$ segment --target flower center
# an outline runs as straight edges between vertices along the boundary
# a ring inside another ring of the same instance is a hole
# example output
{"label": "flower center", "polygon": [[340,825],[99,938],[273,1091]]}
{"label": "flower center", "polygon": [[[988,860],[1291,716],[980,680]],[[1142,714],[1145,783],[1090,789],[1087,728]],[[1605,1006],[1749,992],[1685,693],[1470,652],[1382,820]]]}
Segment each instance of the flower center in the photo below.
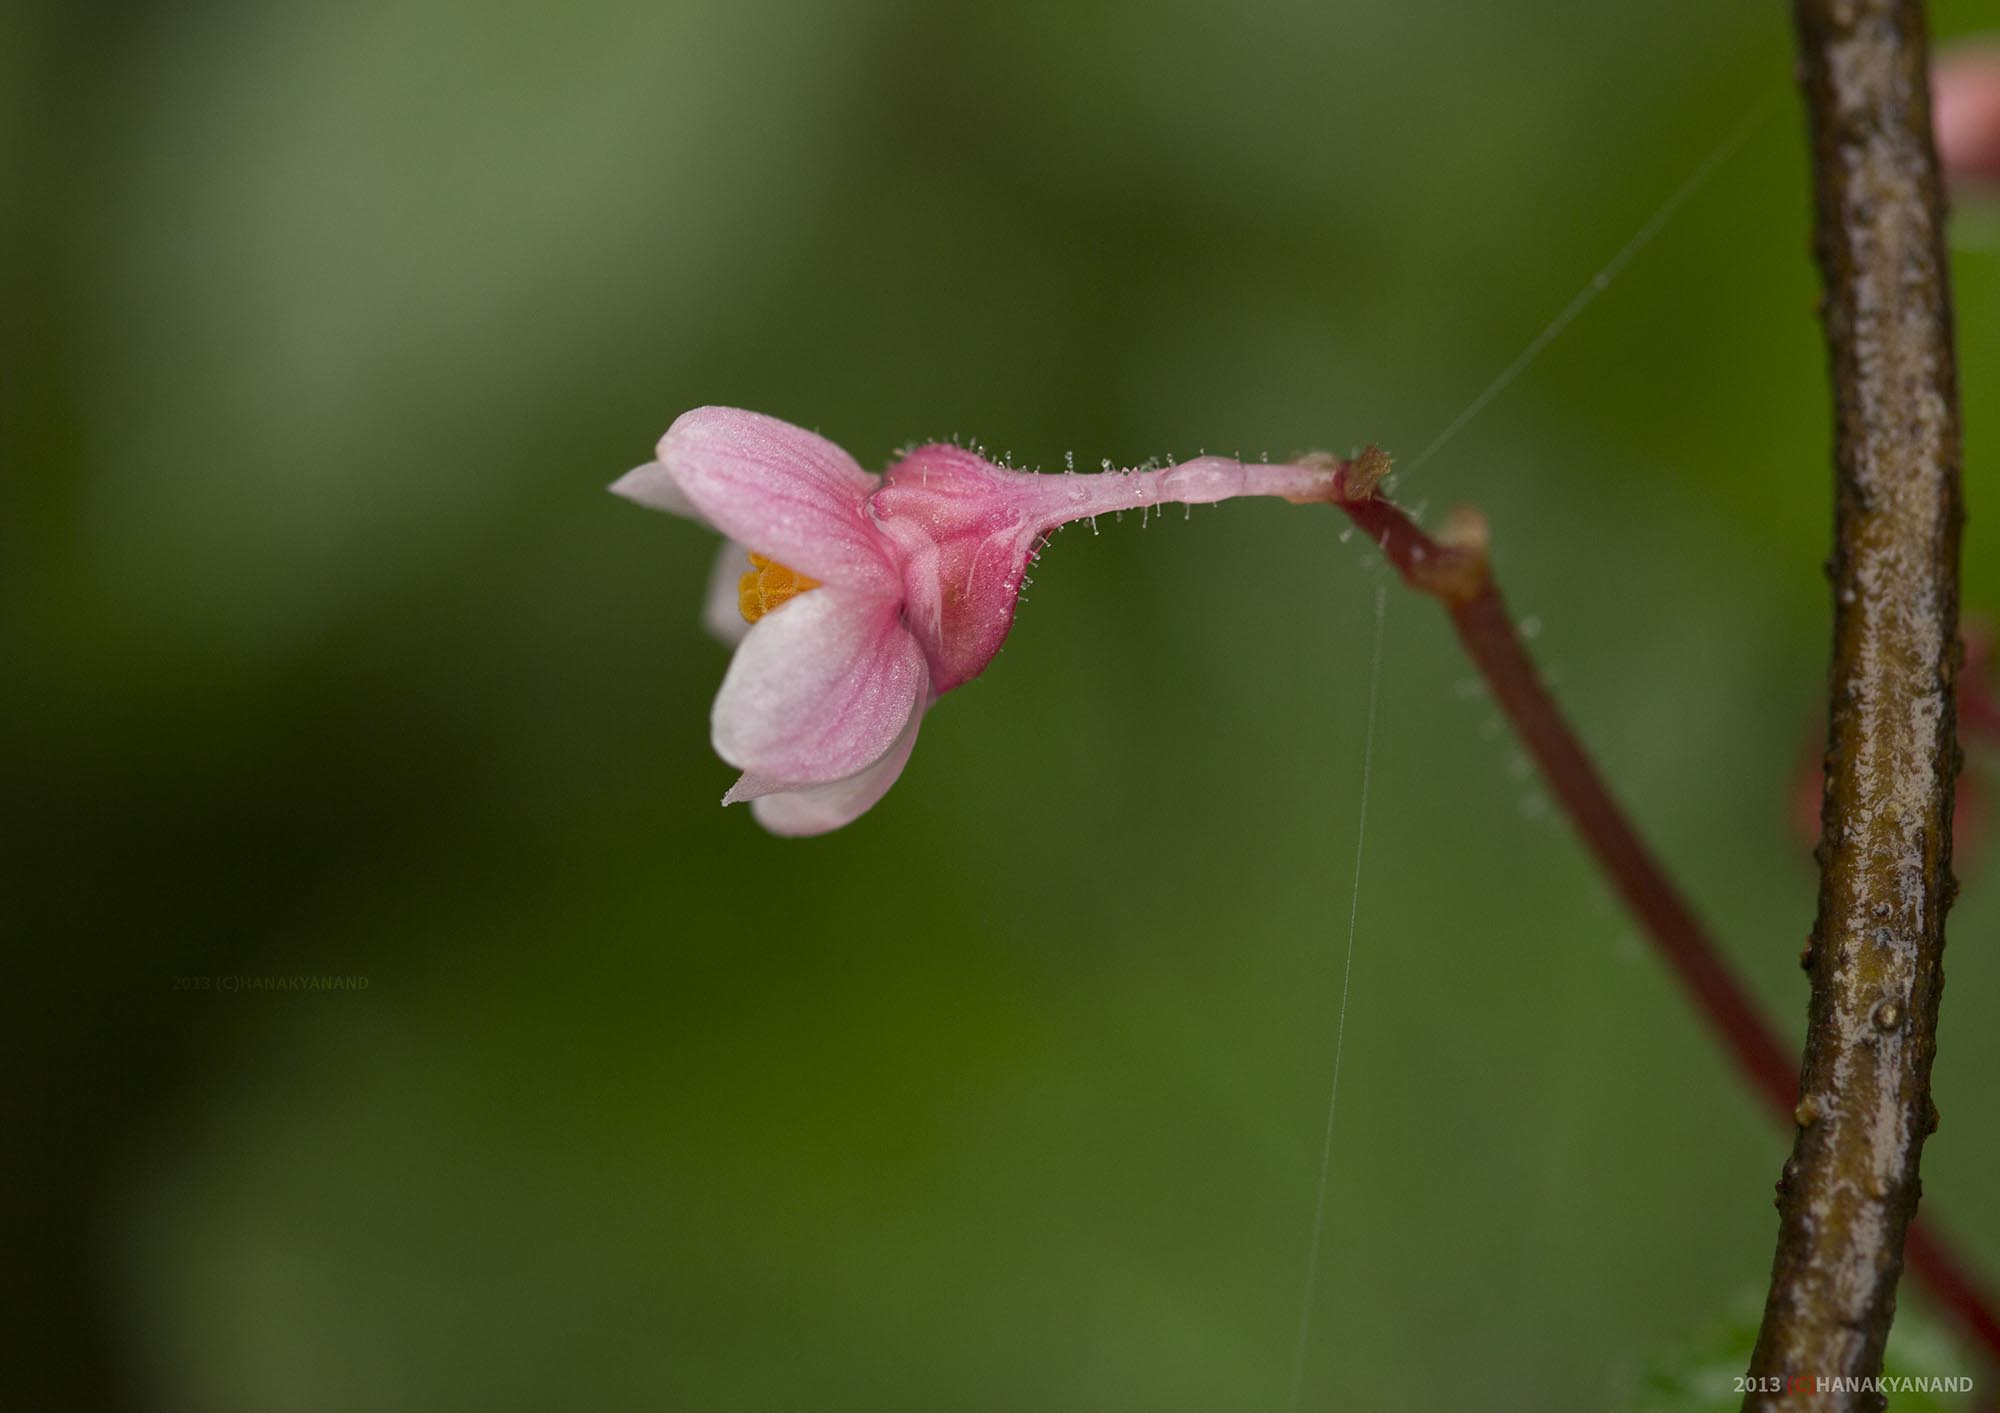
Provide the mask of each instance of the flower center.
{"label": "flower center", "polygon": [[753,568],[739,579],[739,609],[746,622],[754,624],[766,614],[801,593],[820,587],[820,582],[752,551],[748,556]]}

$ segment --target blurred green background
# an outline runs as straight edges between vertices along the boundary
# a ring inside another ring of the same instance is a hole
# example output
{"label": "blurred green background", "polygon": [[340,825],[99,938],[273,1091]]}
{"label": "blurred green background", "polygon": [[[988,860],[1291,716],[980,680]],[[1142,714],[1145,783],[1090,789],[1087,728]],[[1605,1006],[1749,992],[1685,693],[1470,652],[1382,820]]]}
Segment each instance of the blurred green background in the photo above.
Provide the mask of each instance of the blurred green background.
{"label": "blurred green background", "polygon": [[[132,3],[16,6],[5,51],[4,593],[9,996],[7,1259],[17,1407],[286,1410],[1275,1409],[1285,1404],[1333,1055],[1379,564],[1326,513],[1256,501],[1059,539],[995,668],[932,714],[904,781],[860,824],[819,842],[779,842],[715,803],[732,775],[707,748],[707,708],[727,658],[695,625],[711,539],[602,493],[686,407],[730,402],[819,428],[875,467],[908,440],[960,433],[1029,465],[1428,442],[1762,99],[1772,118],[1545,356],[1399,495],[1485,507],[1509,594],[1608,773],[1792,1035],[1816,879],[1788,811],[1823,708],[1830,429],[1786,14],[1740,1],[938,5],[911,3]],[[1306,1407],[1615,1406],[1648,1360],[1761,1288],[1772,1252],[1771,1184],[1786,1149],[1546,806],[1431,604],[1394,588]],[[1931,1209],[2000,1272],[1998,1034],[2000,878],[1990,849],[1965,850],[1926,1181]],[[1988,505],[2000,497],[2000,257],[1990,212],[1956,225],[1968,449],[1967,613],[2000,617]],[[176,979],[302,973],[365,977],[363,992],[177,991]],[[1946,35],[1981,19],[1969,0],[1936,9]]]}

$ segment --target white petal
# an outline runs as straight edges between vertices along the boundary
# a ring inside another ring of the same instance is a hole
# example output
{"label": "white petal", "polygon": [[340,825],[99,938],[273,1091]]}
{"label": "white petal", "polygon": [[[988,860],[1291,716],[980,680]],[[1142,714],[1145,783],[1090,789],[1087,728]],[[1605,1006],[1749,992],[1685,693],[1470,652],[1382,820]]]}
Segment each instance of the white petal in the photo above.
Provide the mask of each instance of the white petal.
{"label": "white petal", "polygon": [[761,618],[742,642],[724,678],[712,714],[712,743],[723,760],[764,779],[804,785],[831,783],[855,774],[885,755],[909,720],[913,703],[928,690],[928,669],[920,645],[902,624],[897,602],[825,586],[801,594]]}
{"label": "white petal", "polygon": [[734,541],[724,541],[714,563],[705,595],[701,618],[703,626],[715,637],[728,646],[737,646],[748,633],[751,626],[742,616],[739,592],[740,579],[751,569],[745,548]]}
{"label": "white petal", "polygon": [[725,797],[724,804],[753,798],[752,814],[765,829],[780,836],[803,837],[825,833],[848,824],[876,804],[900,776],[911,753],[927,705],[921,698],[912,708],[909,721],[884,756],[855,775],[840,781],[799,789],[772,787],[747,774]]}
{"label": "white petal", "polygon": [[609,486],[609,491],[642,506],[675,514],[705,525],[710,523],[680,488],[667,467],[657,459],[634,468]]}

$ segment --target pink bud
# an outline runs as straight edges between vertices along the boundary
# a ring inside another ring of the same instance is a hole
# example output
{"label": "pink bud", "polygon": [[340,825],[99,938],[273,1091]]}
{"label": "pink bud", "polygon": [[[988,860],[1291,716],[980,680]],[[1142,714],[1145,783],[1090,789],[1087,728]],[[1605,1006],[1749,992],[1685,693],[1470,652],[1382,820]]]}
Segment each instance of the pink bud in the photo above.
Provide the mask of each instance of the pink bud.
{"label": "pink bud", "polygon": [[1991,187],[2000,184],[2000,40],[1990,39],[1963,44],[1941,56],[1932,67],[1933,122],[1941,167],[1948,184],[1960,187]]}

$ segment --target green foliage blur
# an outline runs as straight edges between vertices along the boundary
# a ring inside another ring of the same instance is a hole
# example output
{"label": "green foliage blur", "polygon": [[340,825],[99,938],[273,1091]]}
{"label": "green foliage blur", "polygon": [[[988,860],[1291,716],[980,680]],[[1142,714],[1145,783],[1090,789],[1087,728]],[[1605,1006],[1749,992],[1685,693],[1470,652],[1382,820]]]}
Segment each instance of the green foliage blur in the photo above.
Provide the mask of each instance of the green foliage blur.
{"label": "green foliage blur", "polygon": [[[707,748],[707,709],[727,656],[695,623],[711,539],[602,493],[683,409],[728,402],[819,428],[875,467],[910,440],[961,435],[1028,466],[1382,445],[1412,458],[1762,101],[1772,116],[1559,340],[1398,495],[1485,508],[1510,597],[1607,771],[1775,1014],[1799,1034],[1815,878],[1793,809],[1824,706],[1831,436],[1785,10],[1736,0],[937,4],[898,0],[28,4],[0,52],[6,301],[0,343],[10,1162],[8,1408],[274,1410],[1278,1410],[1289,1389],[1340,999],[1379,563],[1330,513],[1255,501],[1060,537],[994,669],[932,713],[903,782],[862,822],[822,841],[780,842],[716,803],[732,776]],[[1773,1249],[1772,1183],[1786,1149],[1539,793],[1433,606],[1393,586],[1305,1408],[1595,1410],[1625,1401],[1656,1357],[1761,1289]],[[2000,859],[1963,845],[1926,1208],[2000,1272],[2000,1030]],[[1991,504],[2000,498],[2000,220],[1967,208],[1954,226],[1968,445],[1967,614],[2000,619]],[[242,990],[238,977],[349,977],[345,990]],[[1938,5],[1943,35],[1980,22],[1982,5]]]}

